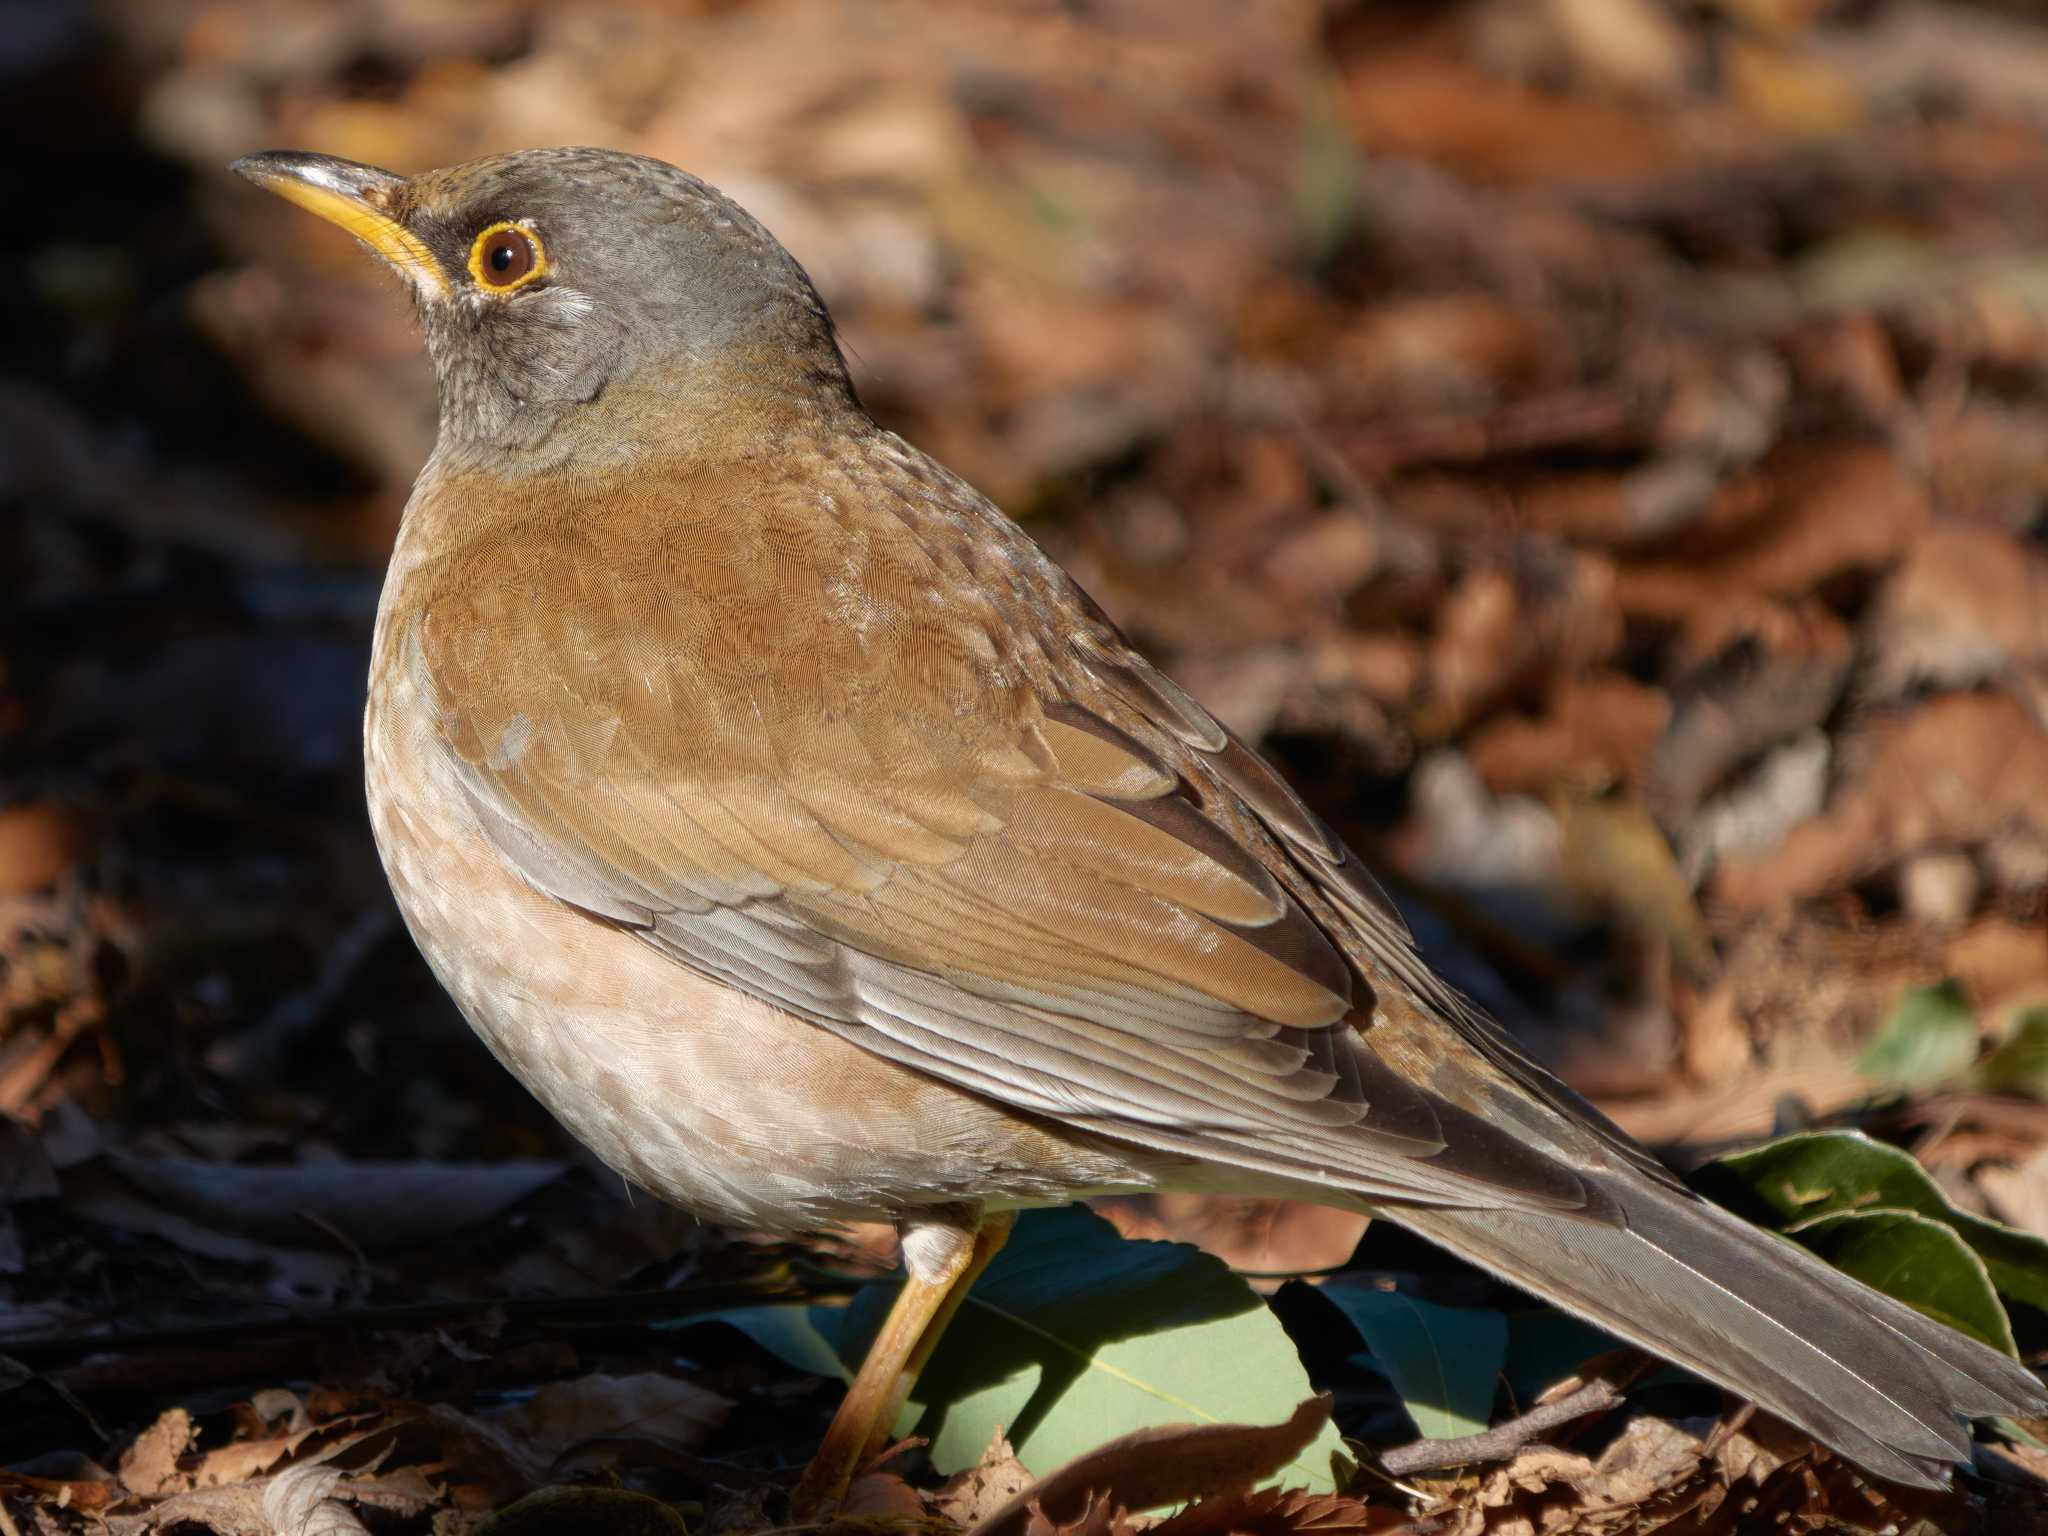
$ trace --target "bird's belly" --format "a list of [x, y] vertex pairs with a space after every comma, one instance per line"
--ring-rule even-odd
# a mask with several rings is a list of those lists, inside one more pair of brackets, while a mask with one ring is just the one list
[[998, 1206], [1061, 1201], [1091, 1191], [1156, 1187], [1157, 1156], [1064, 1132], [885, 1061], [823, 1029], [686, 969], [624, 930], [595, 920], [525, 884], [492, 848], [402, 678], [374, 681], [366, 721], [366, 780], [373, 833], [400, 909], [427, 962], [491, 1051], [565, 1126], [616, 1171], [657, 1195], [714, 1220], [787, 1231], [838, 1219], [889, 1218], [938, 1203], [979, 1200]]

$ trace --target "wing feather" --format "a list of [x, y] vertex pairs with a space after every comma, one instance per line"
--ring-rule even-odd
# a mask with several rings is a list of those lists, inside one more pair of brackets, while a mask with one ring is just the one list
[[[851, 481], [827, 501], [846, 526], [823, 538], [817, 512], [752, 485], [745, 496], [679, 470], [669, 527], [652, 543], [614, 536], [603, 506], [507, 518], [430, 570], [407, 656], [483, 829], [531, 885], [633, 930], [681, 964], [751, 992], [886, 1057], [1005, 1102], [1177, 1153], [1290, 1180], [1330, 1181], [1375, 1199], [1587, 1210], [1586, 1184], [1557, 1158], [1487, 1126], [1486, 1086], [1500, 1078], [1484, 1054], [1421, 1069], [1389, 1034], [1379, 992], [1427, 977], [1396, 911], [1349, 853], [1260, 759], [1130, 649], [1075, 588], [987, 504], [982, 535], [1001, 544], [1002, 579], [966, 583], [933, 548], [929, 497]], [[722, 541], [708, 528], [738, 503], [754, 518]], [[539, 602], [543, 580], [573, 599]], [[1078, 614], [1078, 646], [1057, 628]]]

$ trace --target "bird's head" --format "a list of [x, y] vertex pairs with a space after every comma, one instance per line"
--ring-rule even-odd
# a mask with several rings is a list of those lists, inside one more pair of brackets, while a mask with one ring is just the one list
[[801, 267], [753, 216], [704, 182], [658, 160], [608, 150], [561, 148], [513, 152], [408, 177], [331, 156], [274, 151], [245, 156], [232, 169], [353, 234], [408, 283], [415, 298], [440, 385], [442, 450], [542, 451], [550, 458], [579, 437], [579, 408], [620, 389], [659, 395], [676, 435], [738, 393], [816, 400], [851, 399], [827, 310]]

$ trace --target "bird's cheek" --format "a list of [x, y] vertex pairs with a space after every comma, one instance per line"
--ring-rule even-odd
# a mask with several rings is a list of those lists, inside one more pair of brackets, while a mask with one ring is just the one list
[[526, 400], [537, 403], [568, 404], [593, 399], [621, 366], [626, 332], [610, 312], [574, 295], [548, 295], [550, 306], [545, 314], [536, 314], [522, 330], [512, 354], [521, 377], [518, 393]]

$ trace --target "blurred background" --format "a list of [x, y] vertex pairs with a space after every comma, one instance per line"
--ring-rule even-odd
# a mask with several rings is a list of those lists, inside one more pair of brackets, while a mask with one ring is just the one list
[[[599, 1179], [468, 1035], [398, 926], [366, 833], [358, 762], [362, 675], [381, 561], [434, 428], [431, 378], [401, 290], [344, 237], [226, 173], [250, 149], [308, 148], [410, 171], [509, 148], [580, 142], [655, 154], [705, 176], [757, 213], [806, 264], [835, 311], [867, 405], [1021, 518], [1155, 658], [1276, 761], [1383, 872], [1433, 960], [1626, 1127], [1685, 1161], [1739, 1139], [1841, 1116], [1911, 1148], [1964, 1207], [2048, 1233], [2048, 960], [2048, 22], [2033, 4], [1920, 0], [1110, 0], [963, 6], [820, 0], [107, 0], [0, 5], [0, 117], [6, 142], [0, 380], [0, 1111], [0, 1341], [421, 1295], [582, 1293], [718, 1270], [722, 1242]], [[1345, 1217], [1193, 1199], [1117, 1209], [1127, 1231], [1196, 1237], [1260, 1270], [1337, 1263], [1358, 1237]], [[340, 1175], [368, 1158], [431, 1171], [379, 1185]], [[1974, 1063], [2033, 1026], [2045, 1031], [1990, 1079]], [[303, 1174], [269, 1210], [238, 1175]]]

